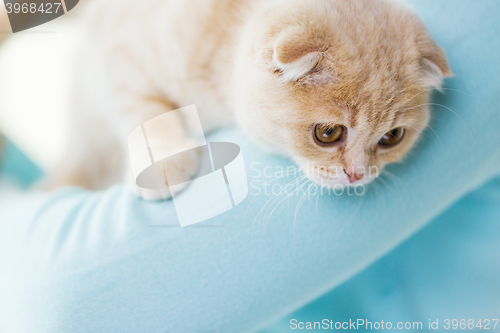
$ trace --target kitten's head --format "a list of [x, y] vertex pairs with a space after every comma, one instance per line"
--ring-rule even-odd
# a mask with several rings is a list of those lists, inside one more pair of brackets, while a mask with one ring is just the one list
[[323, 185], [365, 184], [374, 179], [386, 164], [400, 160], [411, 148], [429, 121], [428, 99], [430, 91], [435, 88], [439, 89], [444, 77], [451, 75], [444, 52], [436, 45], [421, 22], [411, 10], [399, 3], [381, 0], [298, 0], [283, 2], [284, 7], [274, 7], [262, 14], [256, 16], [246, 30], [244, 40], [240, 47], [236, 65], [235, 98], [238, 122], [250, 136], [267, 146], [292, 157], [310, 178]]

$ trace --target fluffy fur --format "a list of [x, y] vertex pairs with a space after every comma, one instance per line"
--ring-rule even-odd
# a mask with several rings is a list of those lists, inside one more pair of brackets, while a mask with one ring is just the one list
[[[375, 0], [151, 0], [139, 3], [132, 0], [109, 0], [92, 2], [88, 14], [89, 37], [83, 48], [75, 99], [75, 137], [69, 153], [51, 181], [54, 186], [72, 184], [98, 189], [123, 180], [129, 173], [126, 149], [128, 134], [143, 122], [168, 111], [196, 103], [205, 131], [236, 122], [252, 138], [269, 148], [293, 158], [310, 178], [323, 185], [347, 185], [358, 170], [381, 169], [388, 163], [398, 161], [410, 150], [429, 120], [428, 102], [430, 89], [440, 87], [443, 77], [451, 75], [444, 53], [432, 40], [422, 23], [407, 5], [391, 1]], [[321, 148], [313, 139], [313, 127], [319, 123], [344, 126], [347, 130], [345, 145]], [[189, 120], [180, 119], [169, 124], [169, 140], [164, 145], [183, 145], [188, 136]], [[382, 148], [377, 144], [383, 135], [396, 127], [405, 127], [406, 133], [401, 143], [392, 148]], [[198, 156], [194, 153], [179, 166], [188, 178], [196, 172]], [[143, 198], [153, 200], [170, 197], [168, 192], [136, 189]], [[356, 178], [361, 185], [370, 181], [377, 175], [367, 173]]]

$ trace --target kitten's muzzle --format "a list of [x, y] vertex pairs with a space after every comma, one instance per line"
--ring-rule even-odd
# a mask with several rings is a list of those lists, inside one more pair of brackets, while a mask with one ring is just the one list
[[349, 181], [351, 184], [363, 179], [364, 175], [364, 171], [361, 171], [349, 170], [344, 169], [344, 173], [348, 176]]

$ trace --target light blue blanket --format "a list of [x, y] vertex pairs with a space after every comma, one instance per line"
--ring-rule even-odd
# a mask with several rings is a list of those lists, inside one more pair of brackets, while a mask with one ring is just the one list
[[[218, 131], [210, 140], [235, 142], [241, 146], [250, 182], [250, 196], [234, 209], [193, 228], [180, 228], [172, 202], [148, 203], [137, 200], [125, 186], [116, 186], [106, 191], [94, 193], [73, 187], [43, 195], [20, 193], [0, 189], [0, 332], [242, 332], [260, 330], [286, 315], [285, 320], [270, 327], [266, 331], [289, 331], [291, 318], [303, 321], [324, 319], [339, 320], [369, 318], [375, 321], [422, 321], [425, 329], [429, 319], [438, 320], [441, 328], [445, 319], [493, 319], [500, 317], [499, 259], [500, 185], [492, 181], [500, 172], [500, 27], [498, 21], [500, 1], [429, 1], [413, 1], [436, 41], [446, 49], [455, 78], [449, 80], [445, 92], [434, 97], [432, 129], [428, 130], [417, 148], [402, 164], [389, 166], [388, 170], [396, 176], [377, 181], [364, 196], [304, 193], [287, 198], [269, 194], [272, 184], [293, 182], [293, 176], [277, 179], [272, 172], [291, 165], [288, 160], [266, 154], [234, 130]], [[387, 257], [358, 276], [354, 276], [416, 233], [441, 214], [437, 221]], [[323, 295], [321, 299], [297, 313], [289, 314]], [[489, 181], [485, 187], [457, 203], [462, 198]], [[324, 296], [324, 294], [345, 282], [343, 286]]]

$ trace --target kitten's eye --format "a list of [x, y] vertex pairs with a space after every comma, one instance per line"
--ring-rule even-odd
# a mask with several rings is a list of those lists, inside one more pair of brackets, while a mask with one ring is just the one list
[[379, 145], [387, 147], [396, 145], [397, 144], [402, 141], [403, 138], [405, 133], [405, 129], [403, 128], [396, 128], [388, 132], [380, 139], [379, 144]]
[[314, 131], [314, 135], [315, 141], [321, 145], [328, 145], [333, 144], [342, 140], [346, 131], [344, 126], [338, 125], [333, 126], [325, 124], [316, 124]]

